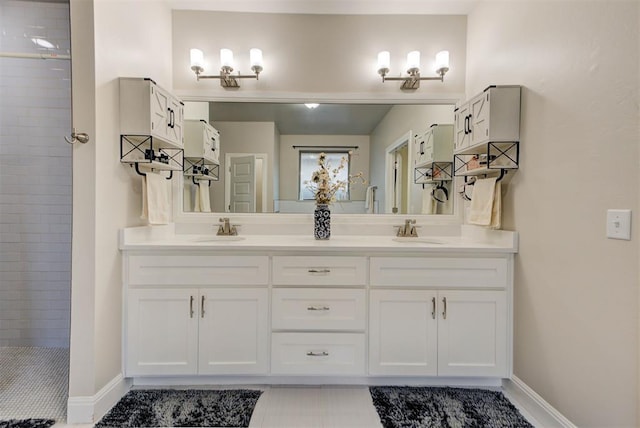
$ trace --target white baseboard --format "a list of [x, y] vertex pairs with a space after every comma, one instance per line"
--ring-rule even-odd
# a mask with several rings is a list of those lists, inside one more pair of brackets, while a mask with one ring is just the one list
[[576, 428], [578, 427], [574, 424], [521, 380], [515, 376], [510, 379], [503, 380], [503, 389], [509, 394], [539, 423], [541, 427], [550, 428], [554, 427], [563, 428]]
[[67, 407], [67, 424], [80, 424], [95, 423], [112, 407], [116, 404], [119, 400], [131, 387], [132, 383], [130, 379], [124, 379], [120, 373], [93, 396], [83, 396], [69, 397]]

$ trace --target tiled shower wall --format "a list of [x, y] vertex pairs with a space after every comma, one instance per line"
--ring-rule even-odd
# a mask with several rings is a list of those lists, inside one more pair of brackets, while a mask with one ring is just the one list
[[[69, 347], [72, 195], [71, 178], [72, 169], [71, 146], [62, 139], [71, 131], [71, 101], [70, 60], [23, 59], [0, 57], [0, 346], [40, 346]], [[13, 0], [0, 0], [0, 52], [70, 54], [69, 3]], [[33, 39], [41, 39], [51, 43], [53, 47], [39, 47]]]

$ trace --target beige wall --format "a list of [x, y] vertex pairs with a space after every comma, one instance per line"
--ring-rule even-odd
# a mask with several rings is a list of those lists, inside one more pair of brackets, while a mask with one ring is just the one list
[[211, 207], [213, 212], [225, 212], [224, 206], [225, 176], [225, 154], [230, 153], [262, 153], [267, 154], [267, 185], [266, 212], [273, 212], [274, 186], [276, 172], [275, 167], [278, 161], [277, 131], [274, 122], [228, 122], [216, 121], [212, 118], [211, 123], [220, 133], [220, 181], [212, 182], [211, 191]]
[[[458, 96], [464, 92], [466, 27], [466, 16], [372, 15], [312, 15], [186, 11], [173, 11], [173, 53], [174, 89], [185, 99], [206, 99], [229, 97], [238, 100], [255, 97], [262, 98], [308, 97], [312, 99], [400, 99], [404, 100]], [[437, 82], [422, 82], [424, 89], [407, 94], [399, 90], [400, 82], [382, 83], [376, 69], [377, 53], [383, 49], [391, 52], [391, 75], [397, 76], [405, 72], [406, 54], [413, 50], [421, 50], [423, 75], [433, 75], [435, 54], [442, 49], [450, 50], [451, 66], [444, 84]], [[222, 88], [217, 80], [204, 80], [197, 82], [190, 68], [189, 48], [200, 48], [205, 54], [205, 73], [218, 74], [220, 47], [233, 49], [238, 71], [250, 74], [248, 54], [251, 47], [260, 47], [264, 54], [264, 70], [259, 80], [242, 80], [240, 90], [231, 92]]]
[[72, 18], [73, 84], [73, 124], [80, 132], [88, 132], [91, 138], [89, 143], [73, 147], [73, 227], [71, 361], [69, 397], [92, 396], [109, 382], [121, 373], [122, 309], [121, 259], [118, 247], [118, 233], [121, 228], [140, 225], [141, 180], [119, 162], [119, 89], [117, 76], [151, 77], [161, 86], [171, 90], [171, 12], [162, 0], [138, 2], [97, 0], [72, 0], [70, 4]]
[[468, 18], [467, 95], [472, 96], [490, 84], [523, 84], [521, 148], [521, 169], [514, 175], [505, 201], [504, 226], [520, 232], [520, 251], [516, 258], [515, 283], [515, 374], [579, 427], [638, 427], [636, 416], [638, 401], [638, 228], [634, 226], [632, 241], [608, 240], [605, 236], [605, 218], [608, 207], [634, 209], [634, 224], [638, 224], [638, 108], [639, 64], [638, 3], [634, 1], [595, 2], [573, 1], [481, 2]]
[[[293, 201], [298, 200], [299, 166], [299, 149], [293, 149], [293, 145], [330, 147], [339, 146], [358, 146], [358, 149], [352, 149], [350, 173], [355, 174], [362, 172], [364, 177], [368, 180], [369, 175], [369, 136], [339, 135], [280, 135], [280, 164], [287, 167], [281, 168], [280, 181], [280, 191], [281, 199]], [[365, 200], [366, 185], [354, 184], [351, 188], [351, 200]]]
[[[387, 147], [391, 145], [410, 131], [414, 135], [423, 133], [433, 124], [453, 124], [453, 115], [454, 105], [397, 105], [392, 108], [374, 130], [370, 137], [371, 149], [370, 170], [371, 168], [370, 183], [379, 187], [376, 196], [379, 201], [381, 213], [385, 204], [385, 155]], [[412, 188], [412, 198], [416, 200], [422, 196]], [[415, 212], [420, 212], [421, 204], [418, 204]]]

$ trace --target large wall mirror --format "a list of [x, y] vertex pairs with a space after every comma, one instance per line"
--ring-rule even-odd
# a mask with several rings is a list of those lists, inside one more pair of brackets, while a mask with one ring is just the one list
[[312, 107], [301, 103], [235, 102], [185, 102], [185, 119], [205, 120], [220, 132], [219, 167], [219, 180], [204, 184], [185, 177], [183, 184], [183, 212], [208, 212], [208, 207], [202, 205], [200, 192], [207, 192], [211, 213], [313, 213], [314, 203], [304, 184], [316, 164], [318, 153], [322, 152], [333, 155], [332, 166], [336, 166], [341, 157], [346, 157], [349, 163], [346, 169], [352, 174], [362, 172], [367, 184], [353, 183], [331, 207], [333, 214], [383, 214], [450, 215], [454, 213], [454, 193], [451, 181], [443, 181], [437, 184], [416, 184], [414, 137], [425, 133], [434, 124], [454, 124], [453, 105], [327, 103]]

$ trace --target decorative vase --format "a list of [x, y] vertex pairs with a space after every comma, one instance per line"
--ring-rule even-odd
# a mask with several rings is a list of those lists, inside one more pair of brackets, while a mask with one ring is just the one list
[[330, 238], [330, 227], [331, 213], [328, 204], [317, 204], [314, 213], [314, 233], [315, 239], [321, 240], [325, 240]]

